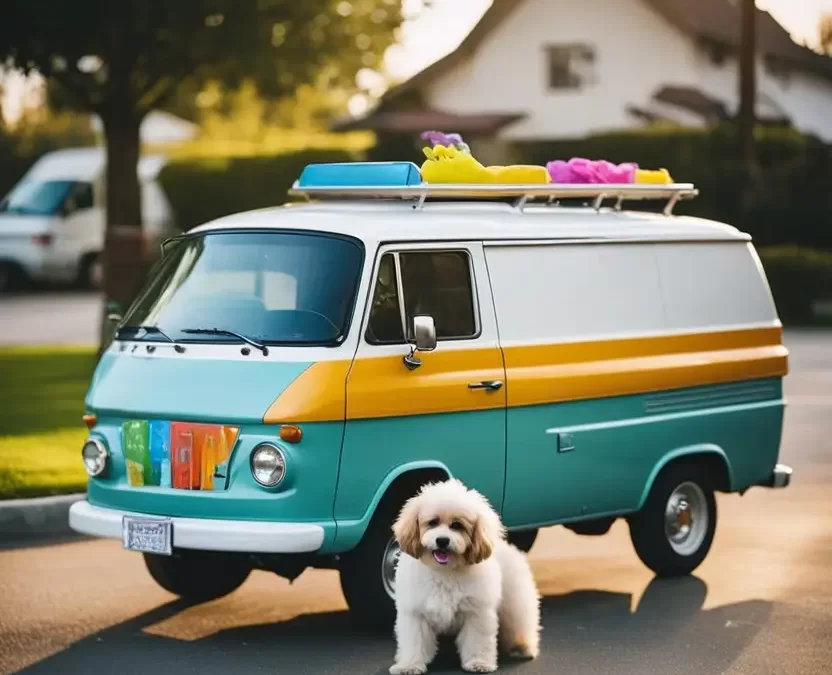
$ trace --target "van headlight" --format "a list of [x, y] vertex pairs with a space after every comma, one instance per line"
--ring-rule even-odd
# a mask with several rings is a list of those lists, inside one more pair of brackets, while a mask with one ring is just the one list
[[284, 477], [286, 468], [285, 457], [281, 449], [270, 443], [262, 443], [254, 448], [250, 456], [250, 464], [252, 475], [257, 483], [266, 487], [276, 487]]
[[87, 473], [90, 477], [96, 477], [101, 475], [105, 470], [107, 466], [107, 461], [109, 453], [104, 445], [99, 439], [91, 437], [87, 439], [82, 449], [82, 457], [85, 469]]

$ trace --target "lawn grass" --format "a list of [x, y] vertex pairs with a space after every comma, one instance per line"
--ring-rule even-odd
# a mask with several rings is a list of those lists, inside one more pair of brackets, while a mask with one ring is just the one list
[[41, 496], [84, 491], [86, 484], [86, 476], [80, 458], [80, 450], [87, 431], [80, 420], [84, 410], [84, 398], [95, 364], [95, 349], [70, 347], [0, 349], [0, 499]]

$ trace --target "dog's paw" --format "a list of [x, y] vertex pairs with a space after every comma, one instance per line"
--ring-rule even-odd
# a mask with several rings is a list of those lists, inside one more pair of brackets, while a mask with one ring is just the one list
[[487, 660], [474, 658], [462, 664], [463, 671], [477, 673], [489, 673], [497, 671], [497, 663]]
[[390, 667], [389, 672], [392, 675], [421, 675], [427, 672], [427, 668], [426, 664], [404, 664], [396, 663]]
[[509, 656], [517, 659], [532, 660], [537, 658], [539, 654], [539, 650], [531, 647], [525, 644], [516, 644], [509, 649]]

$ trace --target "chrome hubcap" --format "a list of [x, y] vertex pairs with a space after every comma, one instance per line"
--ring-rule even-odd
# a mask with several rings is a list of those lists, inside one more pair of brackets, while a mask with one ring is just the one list
[[665, 511], [665, 533], [671, 546], [675, 552], [681, 555], [692, 555], [697, 551], [704, 541], [708, 527], [709, 521], [707, 502], [703, 490], [696, 484], [692, 482], [686, 482], [679, 485], [669, 497]]
[[385, 590], [391, 598], [395, 599], [395, 581], [396, 569], [401, 551], [395, 538], [391, 537], [384, 551], [382, 562], [382, 579]]

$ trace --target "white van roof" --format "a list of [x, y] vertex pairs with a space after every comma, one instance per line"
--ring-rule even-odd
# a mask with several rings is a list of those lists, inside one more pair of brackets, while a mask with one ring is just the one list
[[[101, 147], [86, 147], [65, 149], [50, 152], [39, 158], [26, 174], [25, 179], [46, 180], [74, 180], [91, 182], [97, 180], [104, 170], [106, 163], [106, 150]], [[149, 182], [155, 180], [163, 166], [167, 163], [167, 158], [161, 155], [141, 156], [138, 166], [138, 174], [140, 182]]]
[[519, 208], [506, 203], [482, 202], [427, 202], [417, 208], [411, 203], [400, 200], [332, 201], [296, 203], [226, 216], [192, 229], [192, 233], [221, 229], [291, 229], [320, 231], [357, 237], [370, 246], [384, 242], [463, 241], [538, 240], [750, 240], [748, 235], [729, 225], [704, 219], [685, 216], [667, 216], [660, 213], [546, 205], [532, 205]]

